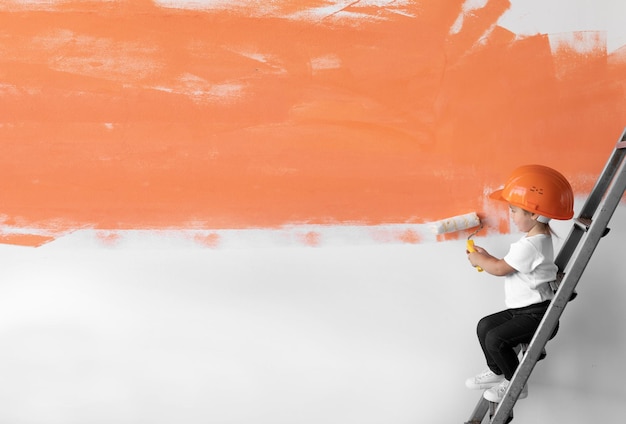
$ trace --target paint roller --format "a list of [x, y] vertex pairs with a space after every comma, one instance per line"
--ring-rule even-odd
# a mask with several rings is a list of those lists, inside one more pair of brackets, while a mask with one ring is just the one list
[[[469, 252], [475, 252], [473, 236], [482, 229], [483, 225], [475, 211], [467, 214], [457, 216], [434, 222], [430, 225], [433, 231], [437, 235], [458, 231], [469, 229], [476, 227], [479, 227], [467, 237], [466, 247]], [[484, 270], [480, 267], [475, 267], [480, 273]]]

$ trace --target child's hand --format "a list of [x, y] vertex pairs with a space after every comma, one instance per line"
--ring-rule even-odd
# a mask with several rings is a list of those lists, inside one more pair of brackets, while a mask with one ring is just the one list
[[[474, 245], [475, 252], [482, 254], [488, 254], [486, 250], [480, 246]], [[470, 253], [468, 250], [467, 253]]]
[[503, 276], [517, 271], [504, 260], [494, 257], [488, 253], [485, 249], [478, 246], [474, 246], [474, 252], [467, 252], [468, 260], [474, 268], [479, 267], [488, 273], [497, 276]]
[[485, 255], [489, 255], [487, 251], [483, 248], [479, 246], [474, 245], [474, 251], [471, 251], [467, 250], [466, 252], [468, 256], [468, 259], [470, 263], [473, 267], [475, 267], [479, 266], [479, 261], [483, 258], [481, 257]]

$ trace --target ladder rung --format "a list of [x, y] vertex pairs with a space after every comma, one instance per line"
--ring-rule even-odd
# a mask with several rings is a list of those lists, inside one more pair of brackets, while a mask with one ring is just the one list
[[588, 230], [592, 223], [592, 219], [579, 217], [574, 220], [574, 224], [585, 231], [589, 231]]
[[[586, 232], [588, 231], [592, 223], [592, 219], [586, 218], [577, 218], [574, 220], [574, 224], [579, 228]], [[611, 228], [605, 228], [602, 235], [600, 236], [602, 237], [606, 236], [609, 232]]]

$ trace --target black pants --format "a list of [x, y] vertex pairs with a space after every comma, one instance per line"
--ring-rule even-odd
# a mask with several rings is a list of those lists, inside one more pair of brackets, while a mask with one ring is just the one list
[[[518, 344], [530, 342], [542, 319], [551, 301], [546, 301], [541, 303], [521, 308], [505, 310], [485, 317], [480, 320], [477, 327], [478, 338], [489, 368], [496, 374], [502, 375], [510, 381], [519, 363], [518, 356], [514, 349]], [[551, 337], [555, 337], [558, 325]]]

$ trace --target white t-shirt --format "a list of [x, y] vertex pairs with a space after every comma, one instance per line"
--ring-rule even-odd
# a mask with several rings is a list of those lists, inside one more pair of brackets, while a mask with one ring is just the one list
[[510, 250], [503, 259], [517, 271], [505, 276], [505, 303], [508, 308], [518, 308], [542, 302], [553, 298], [553, 293], [548, 283], [555, 280], [558, 268], [554, 263], [554, 254], [551, 236], [541, 234], [528, 237], [524, 237], [510, 246]]

